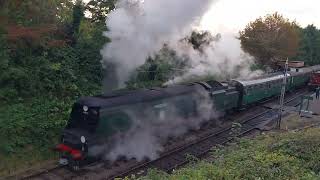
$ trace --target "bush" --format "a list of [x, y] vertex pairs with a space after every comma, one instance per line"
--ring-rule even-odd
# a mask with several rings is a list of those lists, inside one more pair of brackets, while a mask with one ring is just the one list
[[68, 119], [73, 99], [55, 99], [57, 98], [50, 99], [42, 97], [44, 98], [36, 98], [29, 102], [23, 102], [12, 104], [8, 104], [1, 106], [0, 111], [0, 160], [0, 176], [5, 175], [23, 167], [28, 167], [41, 161], [47, 160], [55, 157], [55, 153], [51, 150], [58, 142], [60, 134]]
[[215, 160], [213, 162], [203, 161], [176, 171], [171, 175], [153, 170], [151, 170], [147, 176], [139, 179], [271, 179], [320, 179], [320, 129], [313, 129], [303, 132], [262, 136], [252, 140], [241, 140], [238, 145], [231, 146], [224, 149], [220, 148], [215, 149], [212, 154]]
[[33, 146], [36, 148], [40, 148], [47, 151], [49, 147], [54, 145], [61, 130], [65, 125], [68, 118], [69, 113], [71, 105], [71, 100], [50, 100], [43, 98], [41, 99], [36, 99], [31, 102], [27, 103], [19, 103], [12, 105], [8, 105], [0, 109], [0, 135], [1, 141], [0, 148], [0, 152], [7, 154], [18, 153], [22, 150], [28, 146]]

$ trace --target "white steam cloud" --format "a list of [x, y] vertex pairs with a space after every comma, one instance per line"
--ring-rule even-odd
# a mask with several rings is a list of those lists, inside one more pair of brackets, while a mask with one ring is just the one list
[[250, 67], [254, 62], [254, 58], [248, 54], [243, 52], [241, 48], [240, 41], [235, 34], [231, 33], [223, 33], [219, 34], [219, 38], [213, 41], [208, 45], [204, 46], [202, 52], [197, 51], [189, 44], [184, 44], [180, 43], [174, 49], [179, 53], [177, 54], [188, 56], [191, 64], [189, 69], [181, 76], [176, 77], [165, 84], [172, 84], [181, 82], [206, 76], [214, 76], [216, 80], [220, 80], [241, 79], [248, 79], [256, 77], [263, 73], [260, 71], [251, 71]]
[[[185, 57], [189, 57], [188, 68], [183, 74], [167, 82], [168, 84], [180, 82], [190, 78], [206, 75], [211, 75], [215, 76], [219, 79], [228, 79], [236, 77], [242, 77], [249, 78], [258, 74], [250, 72], [250, 65], [254, 62], [253, 58], [246, 54], [241, 50], [240, 41], [235, 37], [237, 35], [224, 32], [210, 32], [213, 34], [221, 33], [221, 39], [214, 41], [202, 48], [201, 52], [197, 51], [189, 44], [181, 40], [190, 35], [193, 30], [198, 29], [202, 17], [216, 0], [200, 0], [202, 1], [191, 0], [119, 0], [117, 4], [116, 10], [110, 13], [107, 20], [107, 25], [110, 31], [105, 32], [105, 36], [109, 37], [112, 42], [105, 45], [101, 52], [103, 59], [102, 63], [107, 66], [111, 65], [112, 69], [107, 69], [107, 72], [113, 71], [116, 76], [107, 76], [107, 89], [111, 89], [123, 87], [130, 76], [138, 67], [144, 64], [148, 56], [152, 56], [161, 50], [165, 44], [172, 49], [177, 52], [178, 56]], [[156, 115], [140, 111], [136, 114], [132, 112], [127, 112], [134, 121], [129, 131], [117, 134], [113, 138], [112, 143], [105, 146], [94, 147], [90, 150], [93, 155], [97, 155], [102, 153], [110, 160], [114, 160], [120, 156], [125, 156], [129, 159], [133, 157], [140, 160], [146, 157], [153, 159], [159, 156], [159, 152], [163, 150], [163, 141], [172, 136], [178, 136], [185, 133], [190, 129], [195, 129], [199, 128], [202, 122], [210, 120], [217, 113], [212, 110], [211, 98], [207, 96], [206, 92], [201, 92], [197, 106], [202, 117], [192, 118], [183, 118], [177, 114], [176, 109], [173, 105], [168, 105], [172, 111]]]
[[199, 1], [193, 0], [120, 0], [116, 5], [117, 9], [109, 14], [107, 21], [107, 25], [109, 29], [104, 35], [110, 38], [112, 42], [107, 44], [101, 51], [103, 58], [103, 63], [106, 64], [110, 63], [113, 64], [112, 68], [116, 67], [114, 70], [118, 78], [113, 77], [107, 81], [107, 83], [111, 81], [119, 83], [114, 86], [123, 87], [132, 72], [138, 67], [145, 63], [146, 57], [151, 56], [162, 48], [164, 43], [175, 46], [178, 41], [190, 34], [194, 27], [199, 25], [202, 17], [208, 10], [214, 0], [203, 0]]
[[[129, 115], [131, 123], [129, 131], [123, 132], [113, 135], [104, 145], [97, 146], [89, 149], [89, 153], [92, 155], [103, 156], [106, 160], [114, 161], [121, 157], [125, 157], [126, 159], [130, 159], [134, 158], [141, 162], [144, 158], [148, 158], [152, 160], [158, 158], [160, 154], [164, 149], [164, 144], [169, 137], [178, 137], [186, 133], [191, 129], [195, 130], [200, 128], [203, 122], [211, 121], [217, 121], [218, 113], [215, 111], [214, 106], [208, 92], [198, 85], [198, 89], [191, 94], [187, 94], [183, 97], [170, 98], [171, 101], [167, 100], [162, 104], [152, 105], [152, 103], [147, 107], [134, 106], [129, 109], [123, 109]], [[181, 103], [184, 103], [185, 107], [181, 107]], [[187, 107], [189, 110], [182, 110]]]

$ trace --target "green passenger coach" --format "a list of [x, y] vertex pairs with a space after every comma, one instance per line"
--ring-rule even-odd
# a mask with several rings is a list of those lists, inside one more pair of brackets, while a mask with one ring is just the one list
[[[249, 80], [240, 81], [238, 80], [232, 80], [231, 85], [235, 86], [237, 90], [241, 93], [239, 104], [239, 106], [245, 106], [252, 103], [261, 101], [261, 100], [277, 95], [281, 92], [281, 88], [283, 83], [284, 74], [276, 74], [278, 75], [273, 75], [269, 77], [261, 79]], [[287, 88], [289, 88], [290, 84], [290, 74], [287, 74], [288, 79], [287, 80]]]
[[290, 82], [290, 89], [297, 89], [295, 88], [300, 87], [307, 84], [307, 82], [309, 82], [311, 74], [313, 71], [313, 69], [308, 67], [304, 68], [301, 68], [289, 71], [290, 75], [291, 75]]

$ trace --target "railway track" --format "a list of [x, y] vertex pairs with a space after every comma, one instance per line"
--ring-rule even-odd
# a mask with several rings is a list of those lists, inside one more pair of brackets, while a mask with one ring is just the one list
[[[62, 166], [58, 166], [51, 169], [34, 174], [25, 176], [17, 179], [43, 179], [48, 180], [55, 179], [53, 180], [68, 179], [108, 179], [121, 178], [132, 175], [139, 176], [145, 175], [147, 173], [147, 169], [152, 168], [161, 170], [169, 173], [173, 170], [189, 163], [189, 155], [200, 158], [207, 154], [214, 146], [226, 144], [231, 141], [236, 137], [240, 137], [260, 128], [273, 121], [277, 117], [278, 111], [277, 109], [267, 108], [259, 108], [253, 113], [235, 121], [241, 124], [236, 135], [234, 129], [230, 124], [217, 131], [214, 131], [193, 141], [171, 150], [162, 154], [160, 158], [150, 161], [145, 161], [141, 163], [134, 161], [123, 162], [121, 165], [126, 167], [119, 170], [113, 170], [113, 167], [106, 165], [101, 161], [89, 166], [92, 168], [86, 168], [79, 172], [75, 173]], [[300, 96], [307, 94], [306, 91], [298, 91], [298, 93], [293, 94], [291, 98], [286, 100], [286, 105], [291, 106], [298, 106], [300, 103]], [[267, 104], [267, 101], [263, 102]], [[269, 102], [273, 100], [268, 100]]]
[[[189, 162], [188, 157], [190, 155], [195, 157], [200, 158], [212, 150], [212, 147], [219, 145], [223, 145], [231, 141], [236, 137], [240, 137], [256, 129], [260, 129], [260, 126], [263, 126], [268, 123], [277, 118], [278, 113], [278, 109], [270, 109], [247, 119], [240, 121], [241, 125], [240, 130], [236, 135], [231, 135], [234, 134], [233, 127], [227, 127], [215, 133], [203, 138], [196, 141], [192, 143], [168, 153], [156, 160], [147, 162], [120, 174], [106, 178], [106, 179], [123, 178], [130, 175], [135, 175], [135, 177], [147, 174], [147, 169], [152, 168], [164, 171], [168, 173], [172, 172], [173, 170], [182, 166]], [[286, 101], [286, 104], [289, 104], [293, 106], [298, 106], [301, 102], [295, 102], [301, 95], [298, 96]]]

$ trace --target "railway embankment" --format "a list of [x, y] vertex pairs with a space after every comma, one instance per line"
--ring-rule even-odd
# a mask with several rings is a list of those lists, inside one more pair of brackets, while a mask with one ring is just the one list
[[281, 130], [272, 130], [261, 134], [253, 138], [245, 138], [239, 139], [236, 143], [234, 142], [225, 147], [214, 148], [207, 159], [201, 160], [194, 159], [191, 163], [184, 167], [175, 171], [170, 175], [160, 171], [150, 170], [147, 176], [140, 179], [320, 179], [320, 116], [314, 115], [310, 117], [300, 117], [299, 113], [295, 112], [290, 112], [290, 114], [284, 118], [281, 124]]

